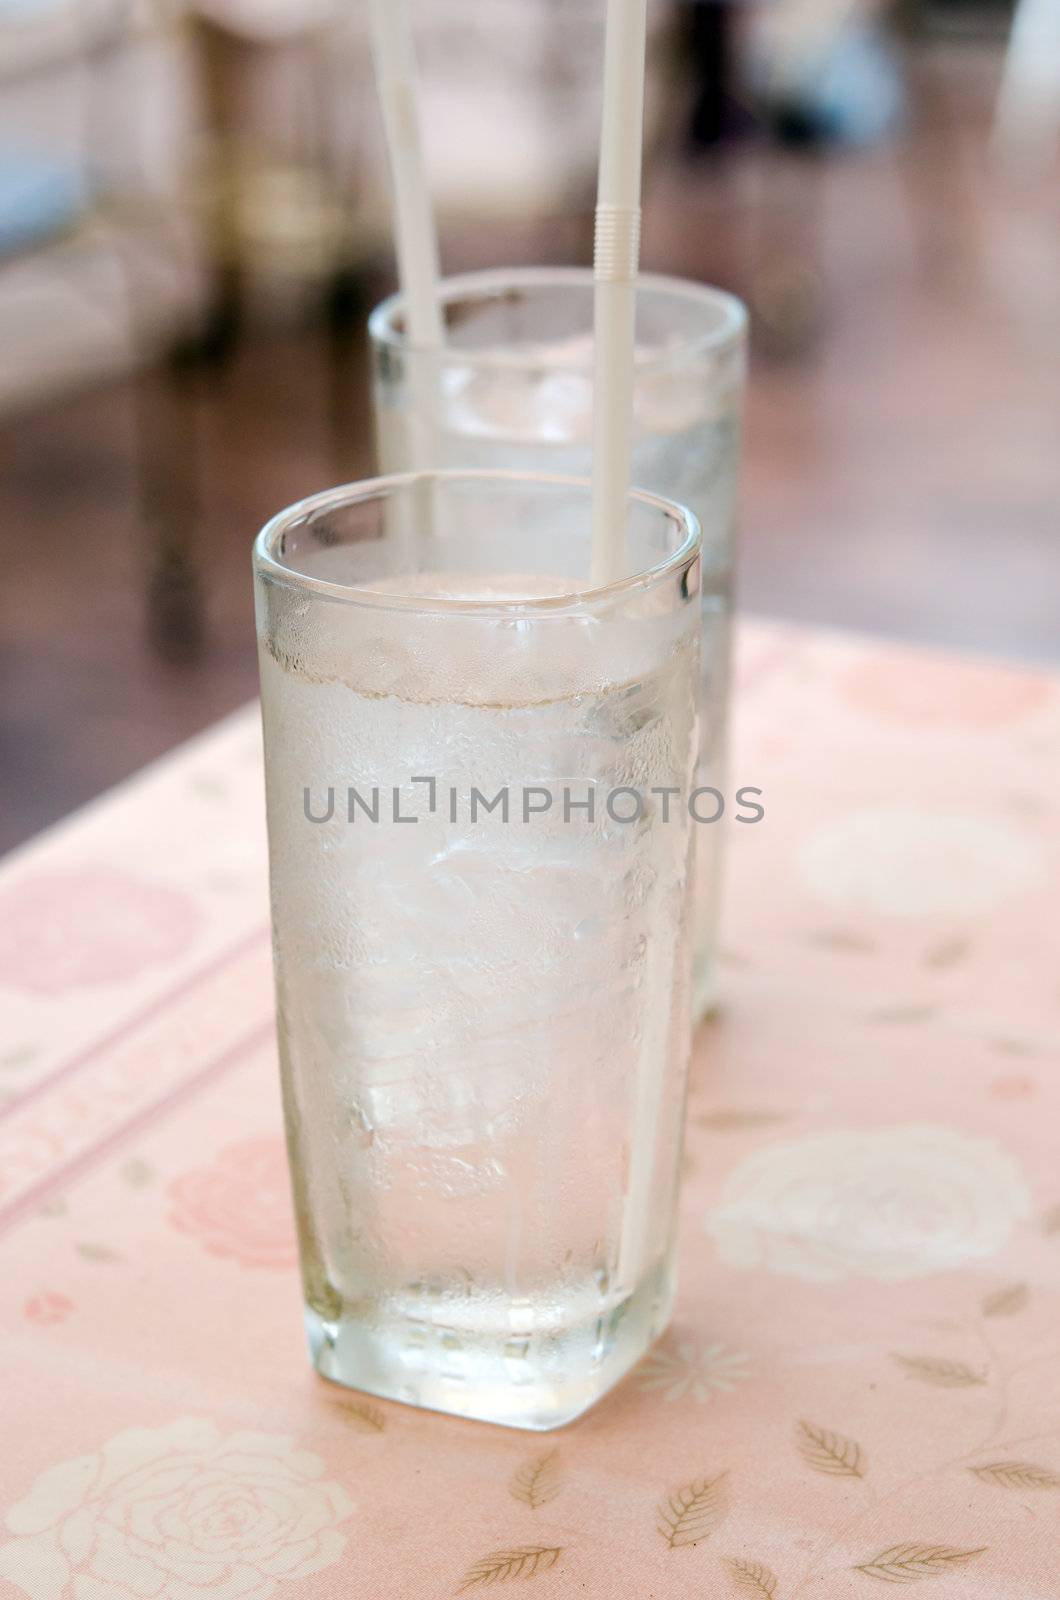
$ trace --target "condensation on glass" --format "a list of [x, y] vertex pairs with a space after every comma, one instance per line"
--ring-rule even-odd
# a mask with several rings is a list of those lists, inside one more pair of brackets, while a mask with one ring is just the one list
[[[381, 470], [393, 472], [423, 467], [480, 468], [586, 475], [591, 473], [593, 291], [590, 269], [518, 268], [474, 273], [443, 281], [441, 289], [446, 335], [442, 352], [413, 347], [406, 336], [400, 296], [381, 303], [370, 318], [377, 448]], [[702, 630], [698, 783], [725, 792], [734, 552], [747, 317], [742, 302], [720, 290], [674, 278], [641, 274], [638, 291], [633, 483], [691, 508], [701, 524], [703, 547]], [[714, 1002], [723, 824], [698, 829], [693, 1005], [698, 1017]]]
[[[315, 496], [272, 520], [255, 546], [278, 1020], [284, 1099], [312, 1359], [324, 1376], [392, 1399], [527, 1428], [551, 1428], [584, 1411], [637, 1360], [668, 1321], [673, 1292], [673, 1238], [689, 1040], [689, 891], [693, 825], [685, 805], [650, 792], [694, 786], [700, 542], [693, 516], [650, 495], [630, 497], [627, 576], [604, 590], [588, 589], [589, 487], [556, 479], [436, 473], [384, 480]], [[473, 789], [494, 805], [471, 807]]]

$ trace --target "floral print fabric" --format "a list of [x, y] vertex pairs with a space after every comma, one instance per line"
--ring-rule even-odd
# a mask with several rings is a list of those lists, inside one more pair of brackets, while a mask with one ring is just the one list
[[1060, 690], [1048, 676], [758, 625], [740, 641], [733, 781], [762, 788], [763, 822], [730, 829], [720, 1011], [696, 1036], [680, 1224], [680, 1295], [673, 1326], [630, 1377], [575, 1425], [545, 1438], [438, 1417], [321, 1383], [306, 1362], [276, 1073], [256, 712], [238, 715], [0, 868], [0, 1336], [5, 1383], [0, 1460], [0, 1592], [8, 1600], [379, 1600], [486, 1593], [610, 1600], [743, 1596], [782, 1600], [869, 1600], [896, 1583], [960, 1600], [1055, 1600], [1060, 1480], [1060, 1077], [1060, 1021], [1054, 960], [1060, 873], [1055, 774], [1060, 768]]

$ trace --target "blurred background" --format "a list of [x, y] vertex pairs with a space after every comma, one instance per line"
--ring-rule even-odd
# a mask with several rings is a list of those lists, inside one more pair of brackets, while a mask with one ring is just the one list
[[[0, 773], [0, 849], [15, 844], [250, 697], [256, 689], [249, 560], [251, 537], [270, 513], [305, 493], [372, 467], [363, 319], [393, 281], [385, 171], [362, 5], [344, 0], [0, 0]], [[1036, 661], [1060, 659], [1060, 0], [652, 0], [643, 266], [730, 287], [752, 308], [752, 361], [743, 480], [741, 606], [756, 612]], [[445, 270], [518, 262], [589, 261], [604, 0], [413, 0]]]

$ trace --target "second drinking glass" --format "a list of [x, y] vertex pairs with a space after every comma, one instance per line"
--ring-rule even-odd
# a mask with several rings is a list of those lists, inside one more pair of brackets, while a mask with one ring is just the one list
[[[591, 471], [593, 283], [591, 269], [523, 268], [473, 273], [442, 281], [441, 292], [446, 343], [442, 350], [415, 347], [406, 335], [401, 297], [395, 295], [376, 308], [370, 319], [379, 470], [393, 472], [429, 467], [559, 473], [587, 476]], [[701, 525], [703, 558], [702, 621], [697, 784], [724, 792], [736, 500], [747, 319], [742, 302], [722, 291], [673, 278], [641, 274], [638, 291], [633, 484], [690, 507]], [[718, 826], [697, 828], [696, 911], [692, 991], [693, 1013], [701, 1017], [713, 1003], [721, 852]]]

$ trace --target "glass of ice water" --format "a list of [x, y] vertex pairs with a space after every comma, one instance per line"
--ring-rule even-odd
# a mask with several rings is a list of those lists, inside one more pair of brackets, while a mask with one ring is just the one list
[[[591, 472], [593, 290], [590, 268], [517, 268], [473, 273], [445, 280], [440, 288], [447, 343], [442, 351], [418, 349], [406, 337], [402, 299], [397, 295], [377, 306], [370, 319], [377, 449], [381, 471], [396, 472], [427, 466], [587, 474]], [[725, 750], [730, 661], [736, 497], [746, 352], [747, 315], [741, 301], [720, 290], [674, 278], [642, 274], [638, 290], [633, 483], [690, 507], [701, 524], [703, 546], [702, 633], [698, 783], [726, 795]], [[696, 934], [694, 943], [693, 1010], [700, 1017], [713, 1004], [721, 856], [721, 827], [697, 828]], [[717, 799], [703, 797], [701, 815], [718, 810]]]
[[689, 1042], [688, 903], [699, 604], [699, 531], [691, 512], [641, 492], [630, 497], [627, 577], [595, 591], [589, 584], [590, 491], [584, 480], [444, 471], [392, 477], [321, 493], [280, 514], [259, 534], [255, 551], [278, 1019], [284, 1100], [312, 1360], [327, 1378], [416, 1405], [528, 1428], [552, 1428], [583, 1412], [638, 1359], [667, 1322], [673, 1291], [673, 1239]]

